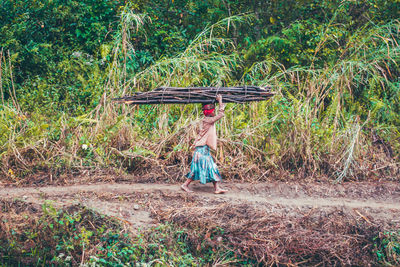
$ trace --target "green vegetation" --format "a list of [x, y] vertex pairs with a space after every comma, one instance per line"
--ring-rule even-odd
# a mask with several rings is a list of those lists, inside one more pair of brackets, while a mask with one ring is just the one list
[[[224, 0], [194, 1], [170, 0], [151, 1], [89, 0], [76, 1], [72, 0], [2, 0], [0, 8], [0, 183], [16, 185], [62, 183], [73, 175], [92, 173], [136, 174], [133, 179], [149, 181], [160, 180], [172, 182], [180, 181], [187, 170], [191, 154], [190, 148], [201, 112], [197, 105], [127, 106], [112, 103], [111, 98], [164, 86], [270, 85], [277, 94], [269, 101], [242, 105], [227, 104], [226, 116], [217, 127], [220, 142], [216, 157], [224, 179], [254, 182], [272, 178], [284, 180], [325, 178], [333, 182], [349, 180], [399, 180], [400, 134], [400, 0], [334, 1], [323, 0], [253, 1]], [[121, 234], [121, 224], [77, 205], [60, 211], [46, 203], [38, 219], [22, 213], [21, 217], [10, 218], [13, 224], [1, 220], [0, 242], [0, 264], [45, 265], [49, 263], [64, 265], [85, 263], [113, 266], [130, 262], [179, 265], [199, 265], [219, 263], [253, 264], [251, 260], [238, 260], [232, 252], [226, 252], [226, 245], [191, 247], [184, 229], [168, 224], [162, 225], [153, 231], [133, 237]], [[399, 231], [395, 230], [382, 233], [375, 238], [374, 254], [379, 264], [399, 265]]]
[[90, 266], [134, 266], [138, 263], [147, 264], [153, 266], [194, 266], [219, 263], [219, 264], [236, 263], [242, 265], [248, 261], [239, 259], [231, 252], [225, 250], [221, 244], [218, 249], [205, 246], [200, 248], [191, 248], [186, 241], [187, 237], [186, 229], [181, 229], [169, 224], [162, 224], [152, 229], [140, 232], [136, 237], [129, 236], [119, 221], [97, 213], [81, 206], [71, 206], [63, 210], [54, 208], [51, 203], [47, 203], [42, 206], [42, 210], [34, 214], [20, 208], [26, 205], [22, 202], [16, 201], [12, 203], [2, 203], [2, 212], [9, 214], [16, 211], [8, 220], [3, 219], [0, 225], [0, 264], [14, 266], [19, 264], [33, 266], [74, 266], [85, 263]]
[[148, 173], [154, 168], [154, 178], [160, 178], [159, 167], [163, 168], [162, 178], [172, 180], [185, 173], [190, 153], [188, 149], [193, 138], [194, 121], [201, 115], [197, 106], [149, 106], [131, 107], [114, 104], [109, 99], [141, 90], [150, 90], [161, 85], [184, 86], [211, 86], [244, 84], [271, 85], [277, 95], [267, 103], [228, 105], [225, 119], [218, 127], [222, 148], [216, 153], [226, 179], [262, 180], [268, 177], [298, 178], [324, 176], [339, 182], [345, 179], [398, 179], [399, 139], [400, 88], [399, 57], [400, 6], [398, 1], [284, 1], [261, 2], [219, 1], [163, 1], [155, 3], [146, 1], [68, 1], [52, 0], [27, 2], [20, 1], [3, 1], [0, 5], [0, 85], [1, 91], [0, 122], [0, 152], [3, 182], [20, 184], [50, 182], [64, 173], [78, 173], [88, 170], [95, 171], [108, 169], [118, 173], [141, 173], [145, 167]]
[[[5, 266], [75, 266], [81, 264], [88, 266], [136, 266], [140, 264], [152, 266], [211, 266], [218, 265], [257, 266], [257, 258], [262, 256], [264, 265], [270, 256], [265, 249], [261, 232], [254, 231], [250, 233], [231, 222], [225, 225], [226, 229], [219, 227], [210, 218], [200, 219], [196, 216], [190, 218], [185, 214], [173, 223], [165, 223], [139, 232], [133, 237], [120, 220], [103, 215], [79, 205], [68, 206], [61, 209], [55, 208], [51, 202], [45, 202], [40, 208], [20, 200], [9, 201], [0, 201], [1, 214], [0, 223], [0, 265]], [[273, 258], [272, 262], [289, 259], [303, 256], [302, 263], [331, 261], [337, 263], [350, 257], [352, 263], [357, 265], [369, 258], [372, 265], [398, 266], [400, 256], [399, 231], [382, 231], [377, 227], [365, 227], [351, 219], [344, 228], [331, 233], [327, 237], [318, 231], [318, 227], [314, 226], [312, 231], [317, 238], [307, 239], [300, 226], [297, 238], [294, 233], [281, 233], [294, 230], [281, 224], [278, 232], [267, 232], [272, 238], [267, 242], [273, 242], [283, 238], [290, 241], [289, 251], [281, 252], [278, 258]], [[357, 242], [346, 248], [348, 255], [336, 256], [337, 249], [344, 249], [348, 238], [368, 243], [357, 244]], [[336, 246], [308, 247], [314, 242], [326, 244], [317, 239], [332, 240], [330, 235], [335, 236]], [[371, 254], [356, 258], [357, 247], [371, 247]], [[260, 244], [249, 242], [249, 237], [258, 237]], [[300, 255], [293, 255], [290, 249], [299, 250]], [[296, 225], [296, 218], [285, 218]], [[255, 223], [249, 219], [246, 223], [250, 225]], [[189, 230], [181, 225], [190, 224]], [[267, 220], [261, 215], [258, 220]], [[349, 220], [345, 215], [342, 219]], [[338, 212], [339, 217], [344, 214]], [[319, 219], [326, 220], [325, 216]], [[198, 224], [204, 224], [201, 228]]]
[[374, 251], [377, 257], [379, 263], [386, 266], [396, 266], [400, 264], [400, 231], [389, 231], [382, 233], [374, 239], [375, 243], [375, 249]]

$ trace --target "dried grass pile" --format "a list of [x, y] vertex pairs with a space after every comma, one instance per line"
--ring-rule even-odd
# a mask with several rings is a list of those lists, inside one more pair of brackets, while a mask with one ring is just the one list
[[338, 266], [346, 265], [366, 266], [375, 261], [373, 253], [373, 238], [380, 232], [379, 228], [361, 219], [352, 216], [338, 209], [320, 210], [310, 209], [306, 211], [283, 209], [274, 211], [274, 207], [268, 211], [261, 211], [247, 205], [240, 205], [222, 204], [216, 208], [201, 207], [177, 208], [158, 213], [161, 218], [192, 230], [188, 234], [194, 248], [200, 249], [206, 246], [224, 246], [228, 249], [236, 252], [238, 256], [256, 259], [261, 265], [286, 265], [291, 266], [304, 265]]

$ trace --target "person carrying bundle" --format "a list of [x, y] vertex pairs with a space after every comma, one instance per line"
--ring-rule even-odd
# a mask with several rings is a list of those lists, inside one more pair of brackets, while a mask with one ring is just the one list
[[201, 125], [202, 126], [198, 135], [193, 145], [195, 148], [190, 168], [190, 172], [186, 175], [187, 179], [185, 183], [181, 185], [181, 189], [189, 193], [194, 192], [189, 189], [189, 184], [195, 180], [199, 180], [203, 185], [209, 182], [213, 183], [216, 194], [221, 194], [228, 191], [223, 189], [220, 186], [222, 179], [217, 167], [210, 153], [210, 148], [216, 151], [217, 143], [217, 137], [216, 133], [215, 122], [222, 118], [224, 115], [224, 106], [221, 95], [217, 95], [216, 99], [219, 103], [219, 110], [217, 115], [215, 115], [215, 104], [204, 104], [202, 109], [205, 116], [202, 120]]

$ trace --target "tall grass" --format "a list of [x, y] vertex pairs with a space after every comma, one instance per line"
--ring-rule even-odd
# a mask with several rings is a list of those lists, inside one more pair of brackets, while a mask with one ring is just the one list
[[[292, 179], [326, 177], [332, 181], [375, 178], [398, 179], [399, 145], [390, 141], [399, 139], [398, 104], [387, 100], [399, 98], [399, 20], [383, 26], [367, 25], [346, 38], [339, 60], [318, 68], [313, 63], [308, 66], [297, 66], [287, 69], [271, 56], [248, 67], [244, 66], [243, 56], [228, 36], [234, 24], [247, 22], [250, 18], [246, 16], [234, 16], [209, 26], [196, 36], [184, 51], [172, 57], [164, 57], [129, 78], [126, 67], [129, 53], [135, 53], [134, 45], [130, 43], [131, 37], [141, 31], [146, 23], [151, 23], [150, 19], [126, 9], [121, 15], [119, 31], [112, 47], [104, 47], [104, 54], [111, 53], [113, 59], [107, 67], [107, 80], [100, 103], [96, 109], [84, 116], [70, 117], [64, 114], [52, 122], [36, 113], [24, 118], [15, 99], [11, 106], [4, 103], [0, 111], [1, 127], [1, 152], [3, 182], [14, 183], [51, 182], [68, 170], [77, 173], [107, 170], [116, 173], [134, 173], [137, 178], [145, 181], [160, 179], [174, 182], [180, 180], [187, 170], [191, 155], [189, 148], [194, 139], [201, 115], [199, 108], [195, 105], [126, 106], [113, 103], [109, 98], [162, 86], [186, 86], [190, 85], [213, 86], [246, 84], [271, 85], [276, 94], [269, 102], [245, 104], [228, 104], [224, 118], [216, 125], [220, 141], [215, 156], [225, 178], [247, 181], [259, 181], [273, 178]], [[9, 87], [12, 75], [2, 53], [1, 78], [1, 89]], [[322, 30], [325, 35], [315, 51], [321, 51], [325, 44], [344, 43], [339, 37]]]

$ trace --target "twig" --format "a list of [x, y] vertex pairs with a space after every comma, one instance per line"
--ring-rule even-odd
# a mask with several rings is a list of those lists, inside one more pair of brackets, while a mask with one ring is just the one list
[[356, 213], [367, 222], [371, 224], [372, 224], [371, 221], [367, 220], [369, 219], [367, 218], [357, 210], [355, 210]]

